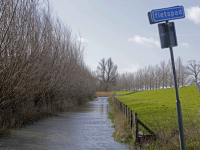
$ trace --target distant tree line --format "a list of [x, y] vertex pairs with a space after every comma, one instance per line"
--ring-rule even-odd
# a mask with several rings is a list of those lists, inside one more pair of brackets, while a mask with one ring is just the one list
[[[141, 91], [146, 90], [170, 88], [174, 87], [174, 79], [171, 65], [171, 61], [169, 60], [168, 62], [164, 61], [162, 61], [158, 64], [154, 66], [150, 65], [146, 67], [141, 69], [141, 67], [138, 71], [131, 73], [125, 73], [118, 75], [117, 79], [117, 83], [115, 87], [111, 88], [114, 90], [126, 90]], [[200, 62], [198, 62], [194, 60], [188, 61], [188, 65], [184, 65], [181, 58], [179, 57], [178, 57], [175, 63], [177, 79], [177, 82], [179, 87], [183, 87], [187, 85], [190, 85], [192, 81], [198, 83], [200, 78]]]
[[96, 89], [96, 78], [92, 72], [88, 69], [83, 60], [83, 48], [80, 42], [73, 36], [70, 28], [62, 23], [58, 18], [52, 17], [50, 8], [39, 0], [0, 0], [0, 131], [12, 127], [17, 127], [29, 121], [33, 121], [46, 115], [54, 112], [59, 111], [76, 104], [81, 103], [87, 99], [92, 98]]

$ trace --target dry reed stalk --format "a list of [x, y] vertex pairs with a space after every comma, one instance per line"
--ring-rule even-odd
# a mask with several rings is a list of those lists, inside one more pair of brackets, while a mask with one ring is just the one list
[[112, 95], [114, 93], [108, 92], [96, 92], [95, 96], [96, 94], [96, 97], [108, 97]]

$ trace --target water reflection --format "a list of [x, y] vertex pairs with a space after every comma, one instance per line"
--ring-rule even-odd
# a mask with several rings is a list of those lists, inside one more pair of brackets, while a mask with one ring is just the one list
[[0, 140], [0, 149], [13, 150], [73, 150], [96, 149], [131, 149], [126, 145], [124, 145], [115, 141], [112, 136], [113, 131], [115, 129], [111, 128], [112, 124], [108, 118], [108, 114], [110, 110], [110, 108], [106, 98], [99, 98], [82, 105], [74, 108], [67, 112], [59, 114], [59, 116], [43, 120], [34, 124], [18, 130], [16, 131], [12, 131], [12, 134], [8, 136], [3, 136]]

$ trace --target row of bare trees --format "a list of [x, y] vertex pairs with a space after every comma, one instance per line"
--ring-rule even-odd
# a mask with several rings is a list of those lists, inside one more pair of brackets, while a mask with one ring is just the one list
[[[139, 70], [133, 73], [124, 73], [118, 76], [117, 82], [117, 86], [115, 86], [114, 90], [132, 90], [136, 91], [147, 90], [157, 89], [164, 88], [169, 88], [174, 87], [174, 81], [172, 69], [171, 65], [171, 61], [169, 60], [168, 62], [164, 61], [162, 61], [158, 64], [154, 66], [149, 65], [149, 66]], [[194, 60], [188, 61], [188, 65], [184, 65], [181, 58], [179, 57], [178, 57], [175, 63], [178, 86], [181, 87], [188, 85], [193, 81], [198, 82], [200, 78], [199, 76], [200, 74], [200, 63], [198, 63]]]
[[[118, 74], [117, 69], [117, 65], [114, 64], [111, 58], [107, 60], [103, 59], [99, 62], [99, 66], [97, 66], [96, 75], [97, 81], [97, 90], [100, 91], [121, 90], [130, 90], [139, 91], [156, 89], [165, 88], [169, 88], [174, 87], [174, 80], [173, 73], [170, 59], [168, 62], [164, 61], [162, 61], [158, 64], [154, 66], [150, 65], [133, 73], [129, 73], [127, 72], [122, 74]], [[181, 87], [188, 85], [189, 85], [194, 82], [196, 83], [200, 83], [200, 63], [195, 60], [190, 60], [187, 65], [184, 65], [182, 60], [179, 56], [175, 62], [176, 74], [177, 78], [178, 86]]]
[[45, 5], [41, 0], [0, 0], [0, 131], [12, 127], [17, 127], [24, 123], [38, 119], [46, 115], [82, 102], [93, 96], [96, 88], [96, 78], [85, 65], [83, 59], [83, 48], [77, 38], [73, 36], [70, 28], [61, 23], [59, 19], [52, 17], [50, 8]]

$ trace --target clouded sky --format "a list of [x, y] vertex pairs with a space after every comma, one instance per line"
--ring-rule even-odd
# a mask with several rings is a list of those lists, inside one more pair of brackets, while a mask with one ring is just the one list
[[154, 9], [164, 8], [174, 6], [181, 5], [185, 8], [186, 18], [176, 20], [172, 20], [175, 24], [178, 43], [178, 46], [173, 48], [175, 59], [180, 56], [187, 65], [187, 61], [195, 59], [200, 61], [200, 0], [194, 0], [191, 1], [187, 0], [51, 0], [51, 5], [53, 9], [53, 13], [57, 15], [60, 19], [72, 29], [73, 33], [77, 35], [79, 41], [80, 39], [85, 46], [85, 64], [93, 70], [96, 70], [99, 61], [103, 58], [107, 59], [111, 57], [114, 63], [118, 66], [118, 70], [120, 73], [127, 72], [132, 72], [149, 65], [155, 65], [160, 63], [160, 61], [164, 60], [168, 61], [170, 58], [170, 53], [168, 48], [161, 50], [157, 24], [150, 25], [148, 20], [147, 13]]

